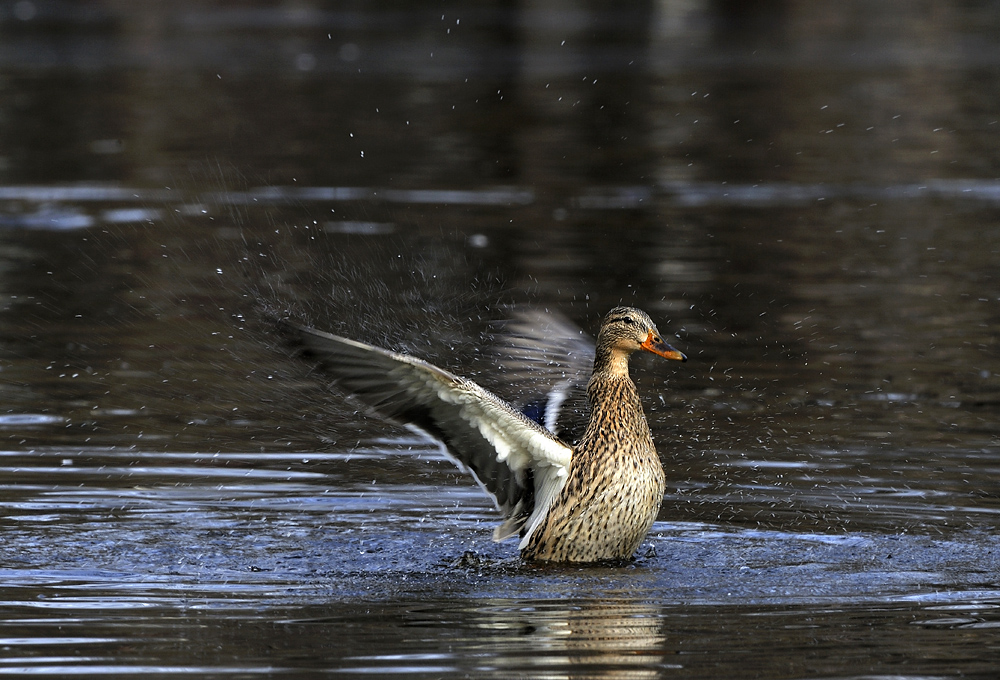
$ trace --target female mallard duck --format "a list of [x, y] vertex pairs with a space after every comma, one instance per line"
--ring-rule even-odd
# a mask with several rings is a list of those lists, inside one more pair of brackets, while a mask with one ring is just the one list
[[[345, 388], [389, 418], [421, 428], [443, 442], [451, 454], [470, 469], [496, 501], [506, 520], [493, 533], [497, 541], [519, 533], [521, 557], [529, 561], [590, 562], [631, 558], [657, 516], [666, 481], [628, 366], [629, 356], [639, 348], [669, 359], [687, 361], [684, 355], [663, 341], [649, 316], [636, 308], [618, 307], [609, 312], [600, 328], [594, 353], [593, 372], [586, 389], [590, 410], [589, 422], [576, 445], [569, 444], [498, 397], [473, 382], [415, 358], [287, 322], [286, 326], [309, 354]], [[554, 428], [551, 407], [544, 422]]]

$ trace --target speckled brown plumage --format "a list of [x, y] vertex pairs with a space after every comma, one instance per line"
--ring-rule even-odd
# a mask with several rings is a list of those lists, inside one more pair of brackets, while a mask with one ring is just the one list
[[[382, 415], [419, 428], [441, 441], [461, 464], [468, 467], [494, 499], [506, 520], [494, 532], [495, 540], [520, 535], [521, 556], [529, 561], [590, 562], [630, 558], [651, 527], [663, 496], [665, 478], [634, 384], [628, 374], [629, 355], [640, 349], [671, 359], [685, 360], [685, 356], [662, 341], [652, 320], [638, 308], [614, 308], [603, 321], [594, 352], [593, 372], [586, 389], [591, 417], [575, 447], [479, 385], [421, 360], [288, 322], [281, 328], [341, 386], [368, 403]], [[544, 333], [537, 341], [525, 335], [519, 348], [527, 372], [545, 355], [534, 350], [545, 343]], [[566, 386], [575, 381], [563, 379], [550, 394], [555, 411], [546, 405], [546, 423], [568, 396]], [[577, 358], [583, 355], [578, 338], [568, 344]], [[549, 329], [565, 328], [565, 324], [553, 323]]]
[[616, 308], [607, 315], [598, 337], [593, 376], [586, 387], [592, 415], [583, 436], [574, 448], [567, 481], [543, 521], [521, 553], [526, 560], [573, 562], [624, 559], [632, 556], [648, 532], [657, 514], [665, 488], [665, 476], [634, 384], [628, 373], [628, 358], [651, 335], [658, 341], [656, 327], [645, 313], [632, 308]]

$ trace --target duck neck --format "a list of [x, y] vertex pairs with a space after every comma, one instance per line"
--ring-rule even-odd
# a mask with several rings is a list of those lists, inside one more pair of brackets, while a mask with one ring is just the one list
[[611, 347], [598, 347], [595, 356], [593, 375], [596, 376], [601, 374], [612, 377], [629, 379], [629, 361], [630, 353]]
[[588, 396], [592, 409], [596, 411], [609, 407], [615, 408], [625, 405], [631, 406], [639, 404], [637, 391], [629, 375], [629, 353], [615, 348], [599, 348], [596, 354], [593, 375], [588, 384]]
[[644, 442], [650, 439], [649, 433], [636, 388], [629, 375], [628, 368], [629, 353], [618, 350], [597, 353], [594, 372], [587, 389], [591, 410], [590, 420], [579, 444], [581, 449], [589, 450], [595, 446], [592, 442], [598, 442], [596, 450], [631, 450], [634, 443], [640, 441]]

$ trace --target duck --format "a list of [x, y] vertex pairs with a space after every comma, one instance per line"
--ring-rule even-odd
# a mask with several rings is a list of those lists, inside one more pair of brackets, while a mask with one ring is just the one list
[[[280, 327], [298, 352], [330, 377], [338, 388], [367, 404], [380, 416], [420, 430], [439, 441], [459, 466], [469, 470], [494, 500], [504, 519], [492, 534], [495, 541], [517, 536], [521, 560], [542, 563], [596, 563], [631, 560], [655, 521], [665, 490], [665, 476], [635, 385], [629, 374], [629, 357], [640, 350], [671, 360], [686, 361], [687, 356], [665, 342], [650, 316], [636, 307], [618, 306], [605, 315], [592, 350], [593, 362], [584, 393], [589, 412], [577, 438], [561, 433], [555, 417], [573, 381], [571, 373], [561, 370], [559, 361], [543, 361], [544, 334], [521, 333], [519, 366], [530, 375], [533, 364], [541, 372], [546, 364], [565, 377], [534, 410], [537, 418], [474, 382], [421, 359], [284, 319]], [[590, 355], [576, 338], [572, 363]]]

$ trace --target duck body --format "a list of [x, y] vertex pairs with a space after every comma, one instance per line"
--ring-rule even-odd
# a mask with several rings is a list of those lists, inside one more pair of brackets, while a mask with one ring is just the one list
[[[468, 467], [494, 499], [506, 519], [494, 532], [495, 541], [517, 535], [522, 558], [531, 561], [581, 563], [628, 559], [634, 554], [654, 522], [665, 490], [665, 476], [628, 367], [628, 357], [639, 348], [669, 359], [687, 360], [681, 353], [664, 343], [650, 318], [637, 308], [617, 307], [605, 317], [594, 350], [593, 371], [586, 388], [590, 415], [580, 440], [571, 446], [500, 398], [472, 382], [415, 358], [293, 324], [284, 324], [301, 348], [347, 389], [383, 415], [417, 427], [441, 441], [460, 465]], [[554, 401], [562, 403], [565, 391]]]
[[597, 372], [588, 385], [588, 395], [591, 405], [591, 418], [583, 436], [574, 448], [566, 483], [546, 515], [545, 521], [533, 534], [521, 554], [526, 561], [585, 562], [626, 559], [632, 556], [648, 532], [658, 512], [665, 488], [665, 473], [654, 446], [635, 386], [627, 374], [619, 377]]

